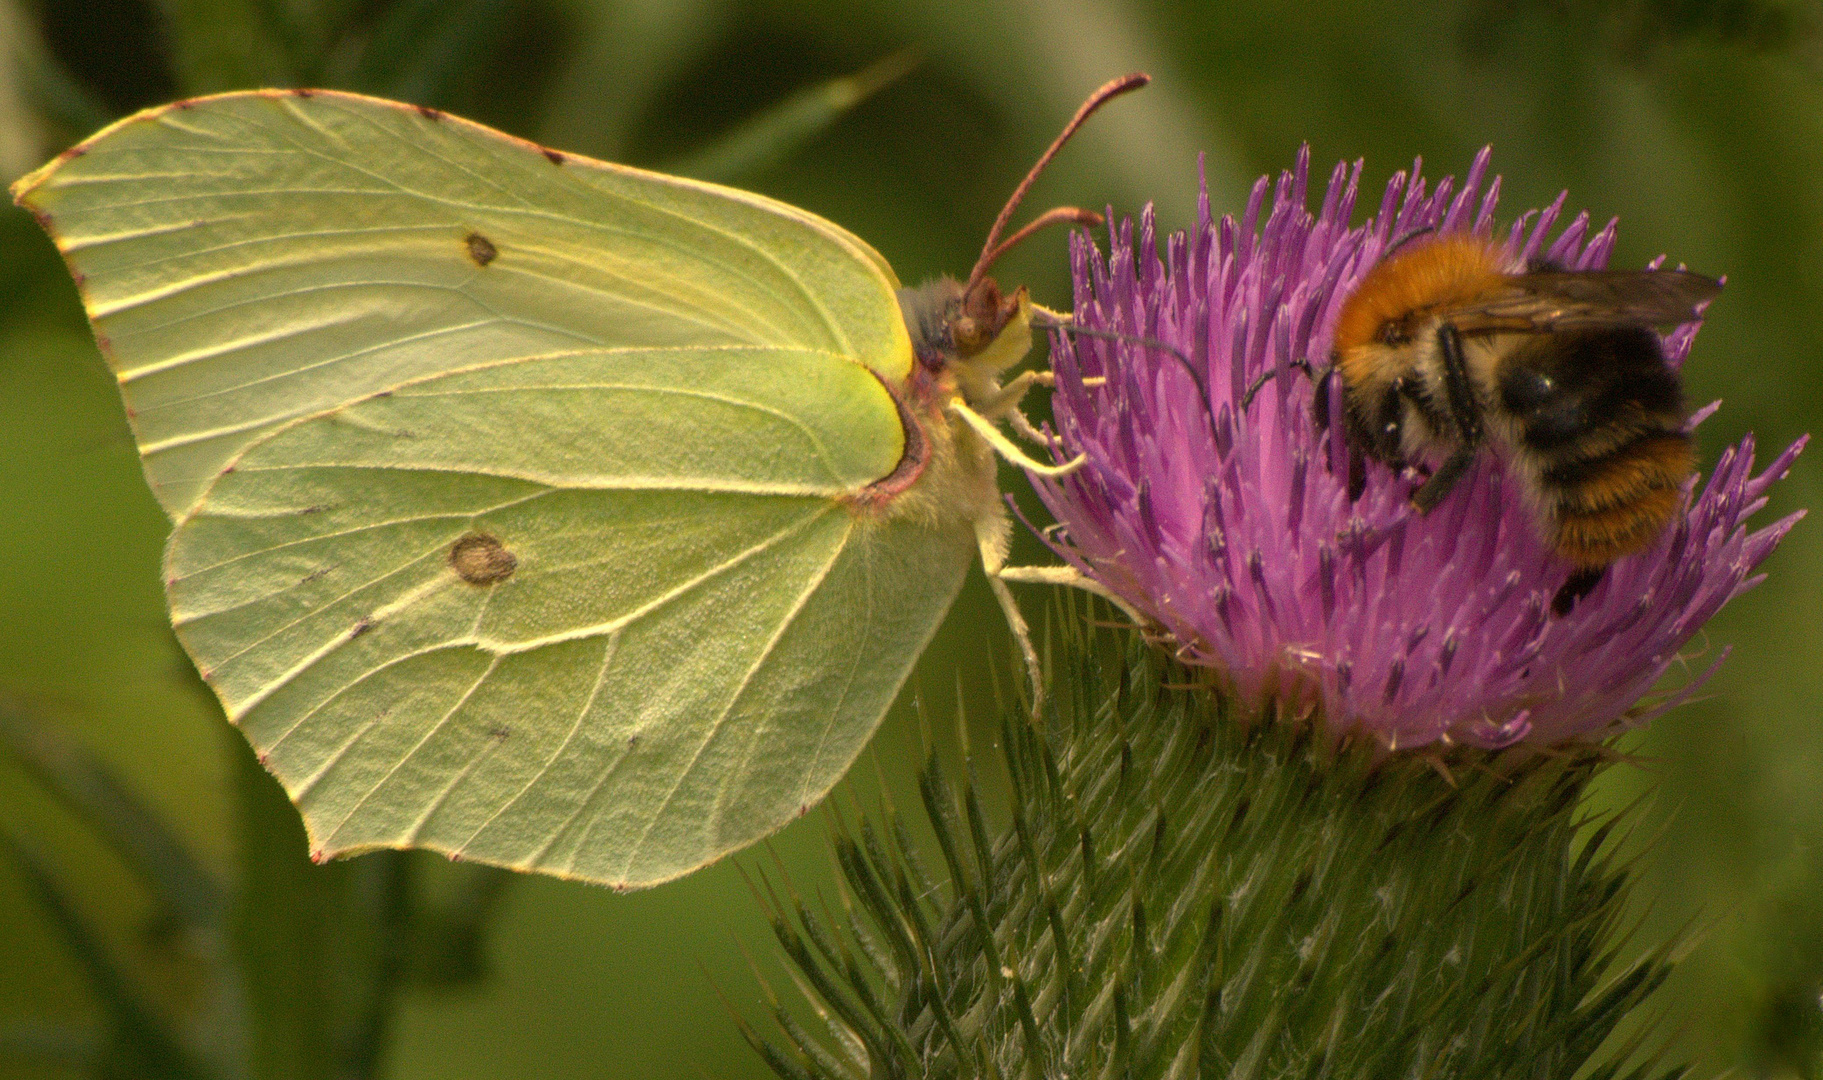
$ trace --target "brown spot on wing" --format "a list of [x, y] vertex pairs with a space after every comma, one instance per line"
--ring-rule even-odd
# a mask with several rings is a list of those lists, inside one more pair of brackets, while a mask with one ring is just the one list
[[517, 559], [495, 536], [477, 531], [465, 534], [452, 545], [449, 555], [450, 565], [463, 580], [477, 586], [490, 585], [509, 577], [516, 571]]
[[565, 155], [559, 151], [547, 148], [542, 148], [541, 153], [554, 165], [563, 165], [566, 159]]
[[486, 267], [498, 257], [498, 249], [490, 240], [477, 232], [472, 232], [465, 239], [465, 244], [470, 258], [480, 267]]
[[442, 119], [444, 114], [439, 110], [432, 107], [417, 104], [416, 108], [420, 115], [432, 121], [438, 121]]

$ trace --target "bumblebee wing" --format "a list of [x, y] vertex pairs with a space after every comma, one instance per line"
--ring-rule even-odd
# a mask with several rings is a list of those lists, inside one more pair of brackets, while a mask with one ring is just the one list
[[1475, 333], [1577, 330], [1629, 324], [1671, 326], [1698, 318], [1698, 306], [1717, 295], [1722, 287], [1717, 280], [1685, 270], [1663, 271], [1546, 271], [1513, 276], [1503, 289], [1474, 303], [1453, 318], [1462, 333]]

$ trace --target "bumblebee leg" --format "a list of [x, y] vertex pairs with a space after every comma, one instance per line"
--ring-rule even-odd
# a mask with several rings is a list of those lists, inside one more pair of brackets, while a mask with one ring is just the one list
[[1444, 323], [1437, 330], [1438, 344], [1443, 363], [1445, 396], [1450, 419], [1457, 430], [1457, 446], [1443, 463], [1413, 495], [1412, 504], [1421, 513], [1428, 513], [1438, 505], [1472, 465], [1483, 434], [1480, 414], [1466, 368], [1460, 335], [1452, 325]]
[[1412, 505], [1421, 514], [1428, 514], [1443, 500], [1472, 465], [1477, 453], [1473, 447], [1462, 446], [1453, 451], [1438, 469], [1430, 475], [1412, 496]]
[[[1324, 389], [1330, 368], [1326, 367], [1319, 371], [1313, 367], [1307, 358], [1298, 358], [1287, 361], [1287, 369], [1299, 371], [1312, 380], [1323, 403], [1318, 412], [1320, 425], [1326, 423], [1327, 411], [1327, 395]], [[1254, 398], [1261, 389], [1279, 373], [1280, 369], [1275, 366], [1269, 368], [1255, 379], [1245, 391], [1239, 405], [1239, 411], [1245, 413], [1250, 407]]]
[[1366, 457], [1360, 450], [1351, 448], [1348, 453], [1347, 491], [1351, 503], [1359, 500], [1365, 492], [1366, 482]]
[[1572, 573], [1557, 593], [1552, 602], [1552, 613], [1560, 618], [1567, 615], [1577, 602], [1594, 590], [1606, 573], [1606, 566], [1592, 569], [1582, 568]]
[[1473, 387], [1469, 379], [1460, 336], [1455, 327], [1446, 322], [1439, 326], [1437, 336], [1444, 369], [1444, 382], [1447, 404], [1451, 419], [1457, 428], [1458, 440], [1463, 447], [1472, 451], [1482, 440], [1482, 423]]

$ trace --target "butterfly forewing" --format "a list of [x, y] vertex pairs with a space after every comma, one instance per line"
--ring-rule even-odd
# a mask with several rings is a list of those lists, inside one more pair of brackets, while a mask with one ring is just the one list
[[556, 154], [441, 114], [347, 94], [262, 92], [199, 100], [127, 119], [17, 186], [66, 253], [123, 392], [152, 487], [178, 524], [167, 555], [168, 588], [177, 632], [228, 711], [300, 806], [318, 853], [419, 845], [494, 863], [633, 886], [671, 878], [770, 832], [822, 797], [859, 751], [947, 608], [975, 549], [971, 529], [859, 512], [853, 494], [896, 468], [908, 444], [893, 394], [912, 366], [891, 272], [867, 245], [815, 216], [751, 195]]
[[23, 200], [45, 218], [78, 276], [102, 346], [120, 379], [154, 490], [173, 517], [181, 514], [235, 454], [276, 425], [424, 376], [496, 360], [602, 346], [769, 345], [825, 350], [901, 379], [911, 359], [892, 294], [896, 283], [865, 244], [826, 222], [757, 196], [545, 151], [453, 117], [348, 94], [267, 92], [231, 95], [155, 110], [123, 121], [20, 185]]

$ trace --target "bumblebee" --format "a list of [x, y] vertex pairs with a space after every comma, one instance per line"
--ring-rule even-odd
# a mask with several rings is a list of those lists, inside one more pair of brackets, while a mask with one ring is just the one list
[[1676, 511], [1695, 461], [1680, 380], [1667, 361], [1657, 328], [1689, 322], [1721, 288], [1717, 280], [1687, 271], [1570, 271], [1547, 264], [1518, 265], [1501, 247], [1477, 236], [1421, 236], [1400, 244], [1366, 275], [1340, 308], [1331, 361], [1340, 378], [1347, 435], [1363, 453], [1399, 469], [1411, 462], [1436, 466], [1411, 497], [1420, 514], [1434, 510], [1489, 444], [1505, 456], [1543, 535], [1576, 569], [1552, 602], [1559, 616], [1594, 588], [1610, 563], [1653, 542]]

